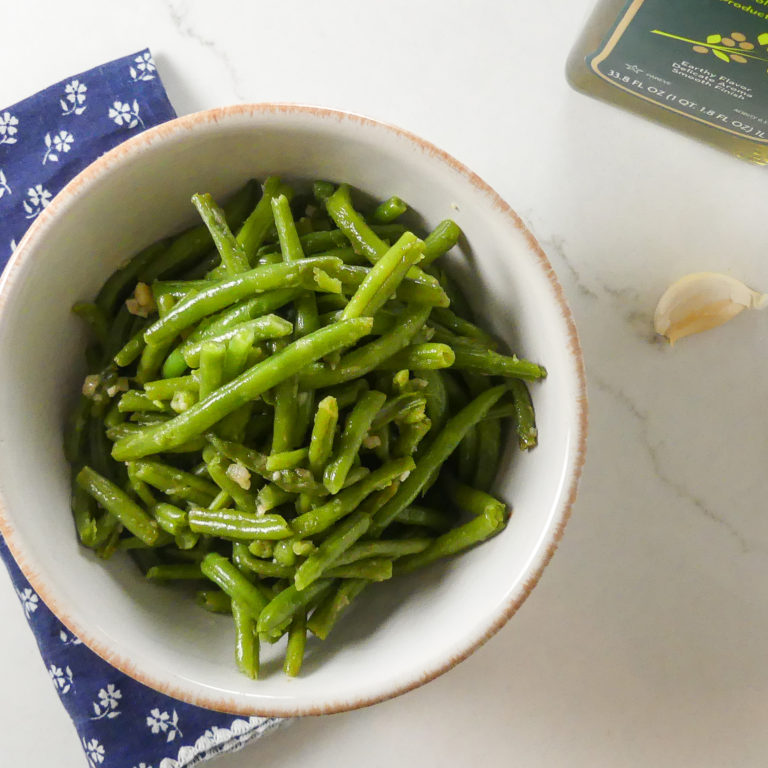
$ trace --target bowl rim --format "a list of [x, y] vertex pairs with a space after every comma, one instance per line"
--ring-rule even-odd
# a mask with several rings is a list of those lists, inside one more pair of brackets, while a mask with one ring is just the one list
[[67, 183], [35, 220], [20, 241], [0, 278], [0, 323], [17, 273], [32, 248], [61, 208], [75, 195], [93, 184], [119, 160], [141, 152], [155, 141], [167, 139], [200, 126], [233, 118], [269, 114], [284, 114], [345, 120], [394, 133], [461, 175], [488, 198], [489, 203], [522, 234], [550, 284], [567, 330], [570, 357], [576, 374], [576, 440], [569, 467], [569, 479], [559, 508], [555, 512], [548, 543], [529, 564], [530, 572], [521, 589], [501, 604], [495, 619], [483, 634], [459, 652], [422, 675], [390, 686], [377, 693], [352, 700], [330, 700], [319, 707], [269, 702], [248, 705], [223, 693], [213, 694], [176, 685], [138, 669], [131, 659], [110, 648], [108, 641], [97, 638], [71, 615], [71, 611], [37, 571], [33, 558], [16, 540], [14, 527], [0, 492], [0, 532], [20, 569], [42, 601], [65, 626], [96, 654], [116, 669], [150, 688], [187, 703], [217, 711], [247, 716], [282, 717], [331, 714], [358, 709], [390, 699], [417, 688], [447, 672], [483, 645], [507, 623], [529, 596], [555, 552], [570, 518], [586, 456], [588, 417], [585, 368], [578, 333], [561, 285], [543, 249], [510, 205], [485, 181], [450, 154], [411, 132], [392, 124], [349, 111], [289, 102], [259, 102], [208, 109], [172, 119], [133, 136], [98, 158]]

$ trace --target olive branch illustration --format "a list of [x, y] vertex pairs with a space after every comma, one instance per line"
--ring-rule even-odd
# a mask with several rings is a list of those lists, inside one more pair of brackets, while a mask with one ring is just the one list
[[[726, 62], [746, 63], [748, 59], [768, 63], [768, 58], [757, 54], [755, 50], [755, 45], [747, 40], [745, 35], [737, 32], [725, 37], [719, 34], [711, 34], [703, 41], [696, 40], [658, 30], [651, 30], [651, 33], [693, 45], [693, 50], [698, 53], [706, 53], [711, 51], [715, 57]], [[757, 43], [762, 46], [768, 46], [768, 33], [761, 33], [757, 39]]]

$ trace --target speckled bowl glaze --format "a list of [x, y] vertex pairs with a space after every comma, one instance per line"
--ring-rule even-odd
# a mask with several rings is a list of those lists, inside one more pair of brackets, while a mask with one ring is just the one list
[[[576, 330], [559, 283], [544, 253], [513, 211], [487, 184], [449, 155], [404, 130], [352, 114], [295, 105], [259, 104], [217, 109], [176, 119], [132, 138], [88, 167], [51, 202], [22, 240], [0, 282], [0, 530], [32, 586], [68, 628], [115, 667], [154, 688], [188, 702], [232, 713], [286, 715], [332, 713], [372, 704], [425, 683], [457, 664], [503, 626], [527, 597], [556, 548], [573, 503], [585, 451], [586, 405], [583, 364]], [[75, 300], [91, 297], [121, 261], [148, 243], [196, 220], [189, 195], [202, 190], [223, 198], [248, 178], [277, 173], [289, 178], [345, 180], [378, 199], [398, 193], [420, 214], [427, 229], [448, 216], [457, 220], [467, 241], [448, 258], [482, 319], [516, 352], [546, 365], [550, 377], [533, 388], [541, 445], [525, 456], [515, 450], [511, 434], [494, 490], [515, 509], [504, 533], [463, 556], [368, 590], [325, 643], [310, 641], [304, 669], [299, 679], [286, 679], [280, 671], [281, 645], [264, 650], [264, 679], [250, 682], [234, 668], [230, 622], [179, 599], [176, 593], [144, 582], [129, 559], [119, 555], [105, 564], [77, 545], [69, 510], [69, 473], [61, 449], [63, 424], [83, 378], [83, 331], [69, 310]]]

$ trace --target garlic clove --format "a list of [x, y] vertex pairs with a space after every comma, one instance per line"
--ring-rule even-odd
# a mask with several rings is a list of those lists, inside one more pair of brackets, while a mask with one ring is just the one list
[[732, 277], [724, 274], [711, 272], [701, 272], [686, 275], [670, 285], [658, 302], [654, 316], [654, 328], [657, 333], [666, 337], [671, 344], [683, 337], [722, 325], [746, 309], [762, 309], [768, 305], [768, 294], [761, 294]]

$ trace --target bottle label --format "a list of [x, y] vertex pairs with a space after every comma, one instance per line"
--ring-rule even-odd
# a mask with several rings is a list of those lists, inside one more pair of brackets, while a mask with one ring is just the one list
[[603, 42], [599, 50], [587, 57], [587, 64], [598, 76], [615, 87], [672, 111], [721, 130], [760, 143], [768, 143], [768, 0], [630, 0]]

